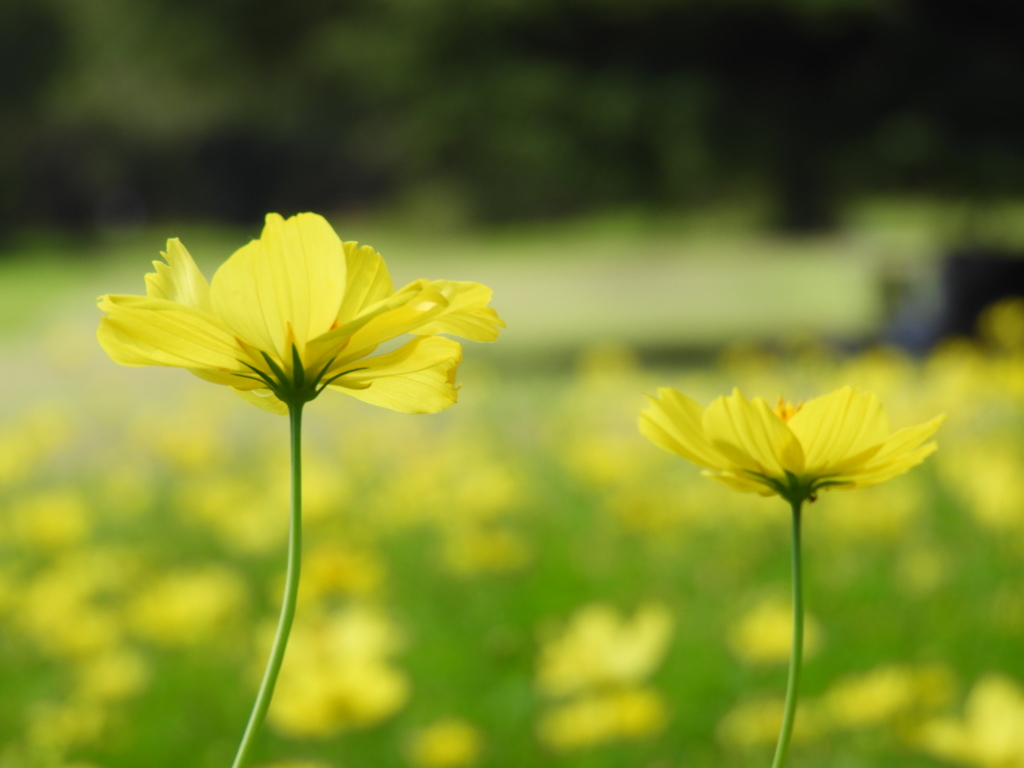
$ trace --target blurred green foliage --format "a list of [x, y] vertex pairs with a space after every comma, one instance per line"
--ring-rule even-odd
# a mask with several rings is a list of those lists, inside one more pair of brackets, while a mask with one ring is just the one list
[[271, 210], [401, 207], [426, 220], [509, 219], [623, 205], [684, 206], [725, 197], [759, 196], [774, 201], [777, 222], [800, 229], [830, 224], [843, 198], [867, 190], [911, 190], [970, 196], [1021, 192], [1024, 60], [1017, 42], [1024, 27], [1020, 8], [991, 0], [972, 4], [833, 0], [572, 0], [440, 0], [311, 0], [287, 5], [259, 0], [6, 0], [0, 13], [0, 232], [57, 224], [81, 228], [148, 218], [195, 217], [250, 221]]
[[[635, 428], [643, 394], [671, 384], [703, 403], [739, 384], [748, 395], [805, 399], [848, 383], [879, 393], [896, 429], [948, 411], [937, 454], [915, 471], [876, 488], [823, 494], [807, 513], [808, 658], [793, 766], [1007, 768], [1024, 760], [1019, 734], [1024, 732], [1024, 565], [1024, 302], [1012, 299], [983, 314], [978, 341], [953, 341], [918, 359], [884, 347], [845, 355], [807, 338], [784, 353], [736, 343], [704, 365], [645, 365], [625, 346], [608, 343], [589, 349], [558, 371], [542, 370], [527, 356], [486, 358], [484, 345], [467, 345], [459, 404], [435, 416], [409, 417], [327, 394], [309, 407], [305, 478], [305, 571], [294, 640], [258, 757], [258, 768], [333, 768], [361, 764], [408, 768], [523, 766], [730, 768], [767, 762], [777, 733], [789, 643], [787, 509], [779, 500], [736, 494], [646, 441]], [[73, 264], [59, 250], [28, 252], [0, 269], [0, 323], [18, 322], [0, 348], [0, 760], [1, 768], [212, 768], [229, 763], [252, 698], [281, 594], [287, 503], [286, 423], [180, 370], [117, 368], [96, 345], [93, 297], [103, 289], [139, 290], [141, 253], [158, 249], [163, 235], [107, 232], [107, 261]], [[646, 239], [631, 240], [629, 221], [590, 230], [538, 225], [530, 238], [414, 240], [398, 229], [353, 233], [408, 259], [394, 274], [467, 253], [477, 270], [507, 260], [532, 277], [538, 266], [587, 254], [591, 274], [634, 252], [676, 251], [679, 234], [642, 225]], [[180, 233], [208, 270], [235, 247], [237, 230], [190, 228]], [[894, 224], [894, 209], [873, 213], [876, 235]], [[744, 258], [765, 261], [780, 257], [764, 242]], [[768, 327], [779, 320], [765, 310], [749, 320]], [[517, 299], [496, 285], [499, 310]]]
[[[960, 342], [918, 362], [886, 349], [844, 358], [812, 345], [790, 358], [751, 348], [729, 349], [712, 366], [646, 370], [623, 348], [592, 349], [569, 375], [495, 371], [468, 353], [461, 403], [440, 415], [414, 418], [326, 395], [308, 410], [305, 568], [296, 629], [259, 755], [259, 766], [368, 764], [412, 768], [491, 766], [741, 766], [768, 761], [777, 731], [788, 649], [788, 518], [783, 502], [731, 492], [643, 439], [634, 424], [644, 394], [669, 383], [705, 402], [737, 383], [751, 394], [807, 398], [847, 382], [877, 391], [898, 428], [948, 409], [939, 452], [920, 469], [876, 488], [825, 494], [807, 510], [808, 653], [794, 766], [1002, 767], [1024, 759], [1014, 735], [1024, 723], [1024, 638], [1022, 430], [1024, 309], [1019, 302], [989, 316], [985, 346]], [[5, 768], [224, 766], [247, 714], [280, 597], [288, 490], [285, 422], [179, 371], [116, 368], [91, 344], [92, 323], [62, 322], [3, 358], [8, 396], [0, 416], [0, 761]], [[463, 750], [415, 748], [452, 718], [463, 727]]]

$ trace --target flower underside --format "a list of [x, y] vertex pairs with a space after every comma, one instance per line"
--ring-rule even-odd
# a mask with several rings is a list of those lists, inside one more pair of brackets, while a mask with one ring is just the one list
[[794, 503], [814, 499], [818, 491], [831, 488], [848, 489], [877, 484], [909, 470], [935, 450], [937, 444], [928, 441], [946, 417], [939, 416], [921, 425], [890, 433], [888, 418], [876, 395], [846, 386], [832, 393], [795, 406], [781, 398], [773, 410], [761, 397], [748, 401], [737, 388], [730, 396], [719, 397], [706, 408], [671, 388], [662, 388], [640, 415], [639, 430], [659, 446], [705, 468], [705, 474], [736, 489], [766, 495], [778, 495]]
[[[306, 213], [285, 219], [276, 214], [268, 214], [262, 236], [232, 254], [208, 283], [180, 241], [169, 239], [163, 262], [154, 262], [155, 272], [146, 276], [146, 296], [106, 295], [98, 303], [105, 314], [98, 332], [100, 343], [114, 361], [126, 365], [159, 365], [186, 368], [200, 378], [230, 387], [248, 401], [274, 412], [284, 413], [289, 405], [309, 401], [329, 387], [370, 403], [409, 413], [437, 412], [457, 401], [455, 373], [461, 358], [461, 345], [441, 333], [478, 341], [494, 341], [504, 323], [489, 305], [491, 290], [477, 283], [420, 279], [395, 291], [383, 259], [371, 247], [341, 241], [323, 217]], [[404, 345], [384, 354], [374, 355], [379, 345], [400, 337], [412, 337]]]
[[366, 369], [358, 367], [327, 375], [337, 357], [333, 357], [324, 364], [315, 375], [308, 378], [297, 347], [292, 345], [292, 375], [287, 374], [265, 351], [260, 353], [271, 373], [269, 373], [244, 361], [238, 361], [251, 370], [252, 374], [234, 374], [242, 378], [262, 383], [277, 399], [286, 404], [295, 404], [308, 402], [316, 398], [329, 386], [348, 374], [355, 373]]

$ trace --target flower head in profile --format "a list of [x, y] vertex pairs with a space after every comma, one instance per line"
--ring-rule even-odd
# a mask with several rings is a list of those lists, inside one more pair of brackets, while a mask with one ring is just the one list
[[813, 498], [818, 490], [830, 488], [849, 489], [879, 484], [918, 465], [937, 448], [935, 441], [927, 442], [946, 418], [942, 414], [923, 424], [891, 433], [888, 418], [876, 395], [847, 387], [797, 406], [781, 401], [774, 409], [759, 397], [748, 401], [737, 388], [732, 395], [719, 397], [706, 408], [671, 388], [662, 388], [640, 415], [639, 428], [653, 443], [706, 469], [705, 474], [742, 491], [781, 496], [794, 503]]
[[421, 729], [415, 733], [408, 747], [408, 760], [416, 768], [467, 768], [477, 763], [483, 749], [483, 739], [479, 730], [468, 722], [460, 718], [449, 717], [438, 721]]
[[[261, 237], [240, 248], [219, 268], [209, 284], [179, 239], [169, 239], [164, 262], [153, 262], [157, 271], [146, 276], [147, 296], [105, 295], [98, 302], [105, 315], [98, 330], [99, 343], [115, 362], [129, 366], [159, 365], [185, 368], [205, 380], [230, 386], [247, 400], [275, 412], [284, 413], [289, 405], [310, 401], [328, 387], [370, 403], [408, 413], [437, 412], [456, 402], [455, 370], [461, 359], [461, 344], [439, 334], [449, 334], [476, 341], [494, 341], [504, 323], [488, 305], [492, 291], [478, 283], [420, 279], [396, 291], [382, 257], [370, 247], [341, 241], [328, 222], [318, 214], [302, 213], [287, 219], [269, 213]], [[407, 334], [413, 338], [391, 352], [374, 355], [379, 345]]]

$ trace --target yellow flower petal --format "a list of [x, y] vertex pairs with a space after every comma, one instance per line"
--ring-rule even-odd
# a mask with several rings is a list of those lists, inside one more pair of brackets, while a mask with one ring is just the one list
[[[423, 311], [440, 312], [442, 307], [422, 307], [415, 311], [390, 315], [352, 343], [352, 337], [365, 326], [380, 316], [420, 300], [425, 303], [436, 304], [439, 299], [437, 293], [429, 290], [424, 296], [424, 290], [428, 281], [422, 280], [403, 287], [400, 291], [363, 309], [360, 314], [326, 333], [312, 340], [307, 344], [305, 358], [308, 368], [318, 370], [333, 358], [337, 359], [345, 352], [343, 360], [351, 360], [371, 353], [380, 341], [392, 338], [393, 329], [401, 324], [401, 318], [412, 319], [413, 324], [421, 322]], [[401, 329], [394, 335], [401, 335]]]
[[368, 245], [360, 246], [355, 242], [345, 242], [343, 246], [347, 265], [347, 278], [343, 301], [337, 315], [338, 323], [345, 323], [360, 315], [370, 307], [378, 302], [391, 297], [395, 291], [386, 265], [381, 255]]
[[229, 371], [216, 369], [188, 368], [189, 372], [205, 381], [217, 384], [224, 385], [243, 390], [257, 389], [263, 387], [263, 382], [248, 378], [251, 369], [244, 369], [245, 376], [239, 375], [244, 372], [240, 370]]
[[898, 431], [889, 437], [878, 452], [862, 465], [843, 473], [842, 479], [849, 481], [851, 487], [860, 487], [877, 484], [903, 473], [920, 463], [938, 448], [936, 442], [921, 445], [936, 432], [947, 417], [943, 414], [923, 424]]
[[244, 400], [264, 410], [277, 415], [288, 415], [288, 406], [276, 397], [270, 390], [265, 388], [249, 390], [245, 390], [234, 388], [232, 390]]
[[291, 347], [294, 342], [302, 355], [307, 341], [328, 332], [334, 324], [343, 298], [346, 281], [346, 261], [341, 241], [326, 220], [316, 214], [304, 213], [285, 220], [279, 214], [268, 214], [261, 238], [239, 249], [218, 269], [211, 286], [211, 300], [217, 315], [244, 340], [263, 351], [275, 353], [281, 361], [291, 361]]
[[457, 401], [457, 388], [455, 384], [455, 374], [462, 355], [461, 345], [453, 340], [433, 336], [417, 338], [391, 353], [358, 361], [356, 365], [361, 369], [339, 379], [331, 388], [342, 391], [365, 402], [405, 413], [434, 413], [445, 409]]
[[845, 387], [796, 409], [781, 410], [786, 421], [758, 397], [748, 402], [737, 388], [731, 396], [718, 398], [702, 412], [698, 404], [670, 389], [659, 390], [659, 398], [640, 414], [640, 431], [656, 444], [710, 470], [703, 473], [740, 491], [782, 495], [794, 503], [812, 498], [817, 490], [828, 488], [853, 488], [882, 482], [904, 472], [924, 460], [936, 447], [934, 443], [923, 444], [938, 428], [946, 417], [939, 416], [927, 423], [889, 435], [888, 419], [877, 397]]
[[705, 410], [702, 421], [705, 434], [711, 444], [739, 468], [776, 478], [784, 478], [786, 470], [799, 475], [804, 469], [804, 459], [800, 444], [786, 425], [760, 397], [749, 402], [736, 388], [731, 396], [717, 398]]
[[879, 484], [906, 472], [921, 463], [930, 455], [936, 451], [938, 446], [936, 442], [932, 442], [883, 464], [876, 464], [848, 476], [848, 482], [843, 483], [843, 487], [856, 488]]
[[640, 432], [657, 445], [694, 463], [709, 468], [722, 468], [726, 463], [725, 459], [713, 448], [704, 435], [702, 421], [704, 410], [698, 403], [671, 388], [659, 388], [657, 398], [648, 398], [649, 407], [640, 413], [639, 426]]
[[718, 481], [738, 491], [749, 493], [756, 493], [762, 496], [768, 496], [777, 495], [777, 492], [762, 483], [753, 481], [744, 476], [732, 473], [725, 473], [710, 471], [705, 471], [701, 474], [705, 476]]
[[101, 346], [115, 362], [129, 366], [157, 365], [207, 370], [216, 373], [245, 372], [245, 368], [239, 361], [245, 358], [245, 353], [229, 330], [216, 318], [193, 308], [164, 299], [109, 295], [101, 298], [99, 306], [108, 316], [101, 320], [98, 336]]
[[[428, 286], [421, 290], [410, 292], [405, 303], [376, 316], [353, 333], [344, 350], [344, 361], [351, 361], [371, 353], [379, 344], [414, 331], [437, 316], [445, 310], [447, 303], [441, 294]], [[405, 295], [405, 288], [398, 294]]]
[[177, 237], [167, 240], [167, 252], [160, 252], [166, 262], [153, 261], [156, 272], [145, 276], [148, 297], [163, 299], [179, 303], [208, 313], [212, 312], [209, 284], [196, 265], [190, 254]]
[[788, 425], [801, 444], [805, 457], [805, 471], [809, 474], [817, 474], [827, 469], [830, 473], [844, 470], [847, 464], [857, 465], [879, 449], [889, 434], [888, 418], [877, 396], [872, 393], [860, 393], [855, 388], [843, 387], [835, 392], [809, 401], [789, 420]]
[[448, 306], [438, 317], [413, 332], [422, 335], [429, 335], [445, 333], [476, 341], [490, 342], [498, 338], [500, 328], [506, 327], [494, 309], [488, 306], [493, 293], [491, 289], [479, 283], [438, 280], [430, 282], [430, 286], [441, 293], [447, 301]]
[[945, 414], [942, 414], [919, 426], [905, 428], [894, 433], [888, 437], [878, 452], [872, 458], [868, 466], [875, 465], [898, 458], [902, 455], [914, 450], [937, 431], [947, 418]]

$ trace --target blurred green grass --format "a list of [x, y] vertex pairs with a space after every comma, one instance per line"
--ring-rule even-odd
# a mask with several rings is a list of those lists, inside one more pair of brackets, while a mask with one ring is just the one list
[[[939, 370], [927, 378], [901, 358], [793, 361], [744, 358], [713, 369], [643, 371], [607, 351], [590, 356], [575, 376], [497, 376], [484, 365], [467, 366], [463, 403], [438, 417], [410, 418], [324, 397], [309, 410], [307, 578], [322, 587], [299, 607], [305, 623], [362, 607], [385, 614], [401, 638], [388, 663], [407, 679], [411, 693], [394, 711], [359, 727], [344, 706], [334, 712], [340, 734], [304, 738], [273, 727], [261, 743], [261, 760], [312, 757], [334, 764], [406, 765], [407, 744], [417, 729], [442, 717], [461, 716], [479, 729], [486, 746], [480, 765], [739, 766], [767, 759], [771, 743], [726, 735], [724, 718], [752, 697], [782, 695], [785, 657], [770, 651], [768, 661], [736, 640], [736, 627], [767, 599], [786, 598], [788, 567], [785, 504], [724, 490], [641, 440], [632, 423], [642, 393], [671, 382], [701, 397], [737, 382], [758, 393], [774, 386], [805, 395], [844, 380], [876, 385], [900, 427], [934, 411], [950, 394]], [[170, 389], [140, 393], [135, 371], [87, 368], [60, 413], [39, 410], [5, 426], [4, 446], [22, 429], [22, 451], [39, 442], [23, 471], [3, 477], [5, 520], [0, 546], [4, 582], [1, 735], [9, 765], [38, 765], [46, 746], [98, 766], [216, 766], [228, 760], [249, 702], [263, 648], [255, 639], [274, 615], [284, 553], [283, 422], [177, 373]], [[824, 641], [808, 661], [804, 688], [808, 708], [820, 710], [842, 678], [886, 667], [941, 670], [938, 701], [858, 699], [865, 725], [828, 724], [797, 747], [793, 765], [938, 766], [913, 740], [914, 729], [942, 714], [958, 714], [963, 694], [992, 670], [1024, 679], [1018, 648], [1024, 627], [1019, 511], [1002, 530], [975, 516], [954, 471], [938, 460], [876, 491], [825, 495], [807, 514], [808, 605]], [[582, 606], [606, 603], [628, 615], [652, 600], [670, 612], [674, 626], [667, 655], [646, 684], [662, 698], [672, 717], [663, 731], [561, 754], [537, 741], [538, 722], [557, 705], [536, 683], [541, 650]], [[140, 686], [93, 702], [108, 717], [96, 737], [65, 740], [38, 715], [43, 701], [59, 708], [87, 698], [81, 671], [109, 643], [141, 655], [147, 674]], [[147, 613], [141, 601], [170, 574], [197, 573], [222, 568], [244, 584], [243, 598], [220, 603], [212, 581], [214, 612], [167, 607]], [[992, 417], [1020, 407], [1004, 393], [991, 391], [991, 369], [980, 376], [971, 409], [955, 409], [942, 449], [950, 452], [991, 430]], [[110, 622], [112, 635], [95, 649], [63, 650], [39, 632], [78, 633], [76, 622]], [[72, 493], [82, 503], [83, 526], [72, 530], [44, 501], [54, 489]], [[97, 558], [107, 587], [82, 594], [69, 582], [83, 558]], [[68, 616], [40, 625], [31, 600], [71, 592]], [[352, 552], [375, 563], [382, 577], [361, 580]], [[323, 557], [344, 575], [323, 586]], [[133, 409], [102, 407], [124, 402], [127, 389], [137, 398]]]
[[[922, 468], [879, 489], [823, 495], [807, 514], [808, 607], [822, 640], [806, 664], [805, 708], [814, 721], [794, 750], [793, 766], [940, 767], [924, 733], [944, 716], [964, 729], [964, 702], [992, 672], [1024, 682], [1020, 644], [1024, 637], [1024, 484], [1014, 470], [1024, 458], [1024, 356], [1019, 350], [957, 345], [918, 361], [884, 349], [837, 357], [812, 344], [789, 356], [737, 346], [706, 366], [643, 368], [625, 346], [607, 343], [575, 353], [568, 373], [505, 365], [467, 344], [460, 404], [439, 416], [407, 417], [327, 395], [309, 408], [307, 447], [307, 585], [299, 616], [307, 651], [282, 680], [311, 674], [326, 687], [303, 696], [283, 684], [281, 702], [301, 722], [325, 722], [319, 733], [306, 733], [278, 717], [261, 740], [260, 764], [303, 758], [331, 765], [409, 766], [410, 747], [424, 727], [453, 716], [472, 724], [483, 743], [479, 766], [742, 766], [768, 762], [775, 725], [756, 708], [784, 692], [785, 660], [770, 619], [789, 589], [786, 505], [730, 492], [642, 440], [634, 427], [643, 394], [671, 384], [704, 402], [738, 384], [750, 395], [801, 399], [850, 383], [878, 391], [898, 428], [947, 410], [939, 453]], [[249, 706], [279, 596], [285, 528], [285, 423], [179, 371], [117, 368], [94, 346], [92, 296], [104, 289], [138, 290], [157, 236], [139, 233], [109, 245], [94, 262], [25, 259], [4, 264], [3, 290], [28, 313], [12, 320], [2, 355], [4, 399], [0, 427], [0, 766], [217, 767], [229, 762]], [[589, 745], [560, 752], [538, 736], [542, 722], [572, 703], [608, 694], [599, 684], [565, 700], [538, 682], [544, 651], [569, 632], [580, 610], [607, 603], [627, 622], [642, 605], [659, 605], [672, 619], [665, 656], [651, 652], [651, 673], [618, 687], [646, 692], [664, 707], [668, 722], [634, 720], [632, 736], [597, 726]], [[533, 263], [574, 255], [581, 270], [620, 256], [588, 247], [614, 238], [594, 232], [561, 251], [554, 236], [538, 237]], [[445, 276], [441, 249], [382, 235], [381, 251], [405, 251], [411, 264]], [[235, 232], [214, 229], [199, 237], [194, 252], [207, 269], [238, 242]], [[520, 253], [468, 239], [452, 252], [476, 255], [482, 266]], [[373, 702], [397, 675], [407, 692], [376, 711]], [[328, 647], [343, 637], [356, 644], [336, 659]], [[988, 765], [979, 747], [964, 765]], [[1004, 704], [1005, 723], [1023, 715]], [[620, 639], [617, 653], [637, 652]]]

